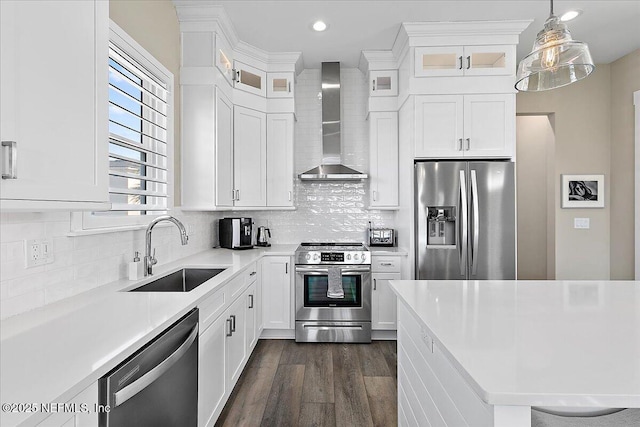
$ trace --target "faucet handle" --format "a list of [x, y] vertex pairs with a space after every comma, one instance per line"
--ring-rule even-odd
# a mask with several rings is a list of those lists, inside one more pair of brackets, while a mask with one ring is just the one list
[[157, 260], [155, 256], [156, 251], [155, 247], [153, 250], [153, 254], [150, 259], [149, 261], [151, 266], [157, 264]]

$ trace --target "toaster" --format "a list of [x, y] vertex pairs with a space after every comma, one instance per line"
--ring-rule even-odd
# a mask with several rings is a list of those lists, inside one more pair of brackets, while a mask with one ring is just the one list
[[369, 228], [369, 246], [385, 246], [390, 247], [396, 245], [396, 234], [394, 229], [386, 228]]

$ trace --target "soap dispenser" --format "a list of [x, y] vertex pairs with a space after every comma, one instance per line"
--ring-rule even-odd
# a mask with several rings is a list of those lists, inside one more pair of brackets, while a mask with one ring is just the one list
[[129, 280], [138, 280], [143, 278], [144, 274], [144, 269], [143, 264], [140, 259], [138, 250], [137, 252], [136, 250], [133, 261], [129, 263]]

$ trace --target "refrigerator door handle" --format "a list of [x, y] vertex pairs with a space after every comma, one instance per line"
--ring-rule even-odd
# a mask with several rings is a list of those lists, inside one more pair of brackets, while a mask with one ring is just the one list
[[460, 201], [459, 216], [461, 219], [461, 227], [459, 227], [459, 232], [457, 233], [458, 241], [457, 243], [459, 255], [460, 273], [462, 276], [466, 276], [467, 252], [467, 243], [468, 239], [467, 232], [468, 228], [467, 207], [466, 179], [464, 170], [459, 170], [459, 193]]
[[477, 275], [479, 236], [479, 213], [478, 200], [477, 177], [476, 170], [470, 170], [471, 180], [471, 199], [473, 214], [473, 228], [471, 258], [471, 275]]

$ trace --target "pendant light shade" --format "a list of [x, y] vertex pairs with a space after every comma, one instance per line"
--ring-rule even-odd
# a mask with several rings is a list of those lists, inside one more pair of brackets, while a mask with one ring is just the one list
[[542, 30], [538, 33], [531, 52], [519, 64], [515, 88], [519, 91], [528, 91], [532, 92], [548, 90], [568, 85], [586, 77], [595, 69], [587, 44], [573, 40], [567, 26], [563, 23], [553, 13], [553, 0], [551, 0], [551, 13]]

